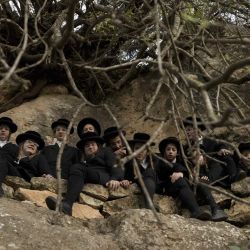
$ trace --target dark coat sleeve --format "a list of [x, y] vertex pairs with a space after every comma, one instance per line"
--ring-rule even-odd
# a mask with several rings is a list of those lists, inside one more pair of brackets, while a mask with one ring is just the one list
[[124, 173], [120, 166], [117, 167], [114, 167], [114, 166], [116, 163], [116, 156], [112, 151], [110, 148], [104, 148], [104, 160], [107, 168], [110, 174], [110, 179], [113, 180], [122, 180], [124, 177]]

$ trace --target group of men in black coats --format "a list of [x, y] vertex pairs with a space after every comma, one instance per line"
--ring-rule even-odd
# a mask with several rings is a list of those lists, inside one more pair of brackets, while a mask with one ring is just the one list
[[[137, 183], [140, 187], [139, 175], [141, 175], [151, 200], [155, 192], [168, 195], [179, 199], [184, 207], [188, 208], [193, 218], [217, 221], [225, 220], [228, 216], [216, 203], [209, 188], [202, 183], [213, 183], [229, 189], [231, 183], [250, 175], [250, 143], [240, 143], [239, 147], [242, 157], [234, 157], [224, 144], [219, 143], [215, 140], [202, 137], [201, 131], [206, 129], [199, 118], [195, 119], [199, 129], [195, 129], [192, 117], [187, 117], [183, 122], [187, 141], [186, 145], [182, 145], [176, 137], [169, 137], [162, 140], [159, 144], [160, 153], [155, 154], [151, 151], [151, 147], [154, 143], [149, 144], [150, 135], [146, 133], [135, 133], [132, 140], [127, 141], [131, 148], [136, 153], [134, 159], [127, 160], [123, 169], [119, 164], [120, 160], [128, 157], [128, 149], [124, 140], [126, 132], [115, 127], [108, 127], [101, 136], [101, 126], [94, 118], [85, 118], [80, 121], [77, 127], [77, 133], [80, 139], [74, 148], [66, 143], [61, 160], [61, 177], [68, 180], [67, 190], [61, 205], [61, 211], [71, 216], [73, 203], [77, 200], [85, 183], [93, 183], [103, 185], [111, 189], [115, 189], [121, 186], [127, 189], [131, 183]], [[56, 164], [59, 150], [67, 133], [67, 129], [70, 122], [66, 119], [59, 119], [50, 126], [57, 141], [52, 145], [46, 146], [40, 134], [34, 131], [27, 131], [16, 136], [16, 144], [8, 142], [11, 134], [17, 132], [17, 125], [8, 117], [0, 117], [0, 197], [4, 194], [2, 184], [6, 175], [19, 176], [28, 181], [35, 176], [42, 176], [46, 178], [56, 178]], [[211, 207], [211, 213], [201, 210], [197, 201], [198, 196]], [[50, 209], [56, 209], [56, 200], [52, 197], [47, 197], [46, 202]], [[145, 208], [151, 207], [145, 195]], [[70, 129], [70, 134], [74, 134], [74, 128]], [[199, 182], [194, 185], [194, 179]], [[192, 191], [195, 186], [196, 192]]]

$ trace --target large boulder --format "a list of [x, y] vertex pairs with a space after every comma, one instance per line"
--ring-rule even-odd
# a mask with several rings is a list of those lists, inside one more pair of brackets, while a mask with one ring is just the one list
[[79, 202], [90, 206], [96, 209], [98, 209], [102, 208], [102, 207], [104, 203], [103, 201], [92, 197], [83, 193], [81, 193], [79, 198]]
[[250, 177], [247, 177], [245, 178], [240, 181], [232, 183], [231, 188], [232, 192], [241, 197], [245, 197], [250, 196]]
[[136, 209], [132, 210], [127, 210], [109, 217], [105, 220], [100, 221], [96, 225], [98, 231], [104, 234], [108, 234], [112, 233], [116, 242], [121, 249], [141, 250], [148, 249], [160, 250], [167, 249], [183, 250], [184, 249], [196, 250], [205, 249], [227, 249], [231, 246], [236, 246], [244, 241], [249, 240], [249, 235], [244, 234], [239, 228], [224, 222], [217, 223], [211, 222], [205, 222], [194, 219], [186, 219], [177, 215], [166, 215], [158, 214], [160, 220], [160, 224], [153, 215], [152, 211], [143, 209]]
[[108, 189], [101, 185], [93, 184], [89, 184], [89, 183], [84, 185], [82, 192], [90, 196], [100, 200], [105, 201], [108, 199], [109, 195]]
[[4, 196], [8, 198], [14, 198], [14, 189], [11, 187], [3, 183], [2, 182], [2, 187], [4, 191]]
[[[233, 203], [231, 207], [228, 212], [229, 217], [227, 221], [235, 225], [240, 226], [246, 225], [250, 225], [250, 205], [242, 203], [242, 202], [235, 201], [231, 202]], [[247, 201], [250, 202], [250, 197], [248, 197], [243, 199]]]
[[123, 198], [132, 194], [141, 194], [141, 191], [137, 184], [133, 183], [135, 184], [132, 184], [127, 188], [126, 189], [120, 186], [119, 185], [118, 189], [114, 190], [108, 190], [109, 192], [109, 198], [108, 198], [109, 200]]
[[131, 195], [124, 198], [114, 200], [105, 202], [103, 206], [102, 212], [105, 216], [109, 216], [127, 209], [137, 209], [142, 207], [143, 203], [143, 199], [141, 195]]
[[[19, 188], [15, 193], [15, 197], [20, 200], [24, 201], [29, 201], [33, 203], [38, 206], [47, 208], [46, 202], [45, 201], [46, 197], [51, 196], [56, 198], [56, 194], [46, 190], [42, 191]], [[99, 211], [89, 206], [76, 203], [74, 203], [72, 211], [72, 216], [77, 218], [84, 219], [102, 218], [102, 216]]]
[[177, 206], [176, 202], [172, 197], [159, 195], [155, 194], [154, 197], [154, 203], [159, 212], [163, 214], [176, 214], [180, 211], [179, 210]]
[[19, 188], [24, 188], [28, 189], [32, 186], [31, 185], [30, 183], [26, 181], [22, 178], [15, 176], [6, 176], [5, 180], [4, 181], [5, 184], [11, 187], [15, 190], [17, 190]]
[[[30, 182], [31, 184], [31, 189], [38, 190], [47, 190], [52, 192], [57, 193], [58, 187], [57, 179], [53, 178], [35, 177], [33, 177]], [[65, 193], [67, 190], [67, 180], [61, 179], [62, 188], [62, 192]]]

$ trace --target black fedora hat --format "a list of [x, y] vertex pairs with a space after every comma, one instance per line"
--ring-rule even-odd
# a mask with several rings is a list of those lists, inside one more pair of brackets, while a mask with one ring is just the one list
[[76, 145], [77, 147], [78, 148], [82, 150], [84, 146], [86, 143], [86, 142], [90, 141], [94, 141], [99, 144], [104, 144], [104, 139], [97, 134], [98, 133], [92, 132], [88, 132], [83, 134], [80, 141], [78, 141]]
[[247, 143], [240, 143], [238, 147], [238, 148], [241, 153], [245, 150], [250, 150], [250, 142], [245, 142]]
[[17, 125], [13, 122], [11, 118], [7, 117], [1, 117], [0, 120], [0, 125], [3, 124], [8, 126], [10, 130], [11, 133], [15, 133], [17, 130]]
[[27, 140], [32, 140], [38, 144], [39, 145], [38, 150], [40, 150], [44, 148], [45, 144], [45, 143], [41, 136], [38, 132], [34, 131], [26, 131], [25, 133], [19, 134], [16, 138], [16, 142], [18, 145]]
[[176, 147], [178, 152], [180, 149], [180, 144], [179, 140], [175, 137], [168, 137], [164, 139], [159, 143], [159, 150], [161, 154], [161, 155], [165, 155], [164, 154], [165, 149], [168, 144], [174, 144]]
[[83, 133], [83, 129], [85, 125], [89, 124], [93, 125], [95, 129], [97, 134], [100, 135], [101, 135], [101, 127], [98, 121], [93, 118], [88, 117], [83, 119], [78, 123], [77, 128], [77, 133], [80, 138], [82, 137]]
[[[193, 117], [191, 116], [186, 117], [183, 121], [183, 123], [184, 127], [191, 126], [193, 126]], [[206, 128], [202, 121], [200, 117], [196, 117], [196, 120], [198, 128], [202, 131], [206, 130]]]
[[[119, 131], [117, 127], [115, 126], [111, 127], [110, 127], [106, 129], [105, 129], [103, 137], [106, 142], [108, 142], [108, 140], [113, 138], [119, 135]], [[125, 137], [126, 133], [123, 129], [121, 132], [122, 132]]]
[[[58, 121], [53, 122], [51, 126], [52, 130], [53, 130], [58, 126], [65, 126], [67, 129], [70, 123], [70, 121], [66, 119], [62, 118], [60, 119], [56, 120]], [[74, 132], [74, 128], [72, 127], [70, 131], [70, 134], [73, 134]]]
[[[131, 140], [130, 139], [129, 144], [134, 145], [136, 143], [140, 143], [144, 144], [148, 142], [150, 139], [150, 135], [146, 133], [142, 133], [138, 132], [140, 133], [135, 133], [133, 137], [133, 140]], [[153, 142], [149, 145], [153, 146], [156, 144]]]

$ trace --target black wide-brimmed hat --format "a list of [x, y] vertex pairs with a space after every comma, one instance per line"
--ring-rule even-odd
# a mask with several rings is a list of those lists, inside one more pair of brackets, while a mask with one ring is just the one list
[[[108, 142], [108, 140], [113, 138], [117, 136], [119, 136], [119, 131], [117, 127], [115, 126], [107, 128], [104, 132], [103, 139], [106, 141], [104, 142]], [[121, 132], [122, 132], [125, 137], [126, 133], [123, 129]]]
[[82, 150], [84, 146], [87, 143], [85, 142], [94, 141], [97, 143], [102, 145], [103, 143], [104, 145], [104, 139], [97, 134], [98, 133], [92, 132], [88, 132], [83, 134], [80, 141], [78, 141], [76, 145], [77, 147], [78, 148]]
[[[133, 140], [127, 141], [130, 143], [128, 144], [134, 145], [136, 143], [140, 143], [144, 144], [148, 142], [150, 139], [150, 135], [146, 133], [142, 133], [138, 132], [140, 133], [135, 133], [133, 137]], [[149, 145], [153, 146], [156, 144], [153, 142]]]
[[238, 148], [241, 153], [245, 150], [250, 150], [250, 142], [245, 142], [247, 143], [240, 143], [238, 147]]
[[98, 121], [93, 118], [88, 117], [83, 119], [78, 123], [77, 128], [77, 133], [80, 138], [82, 137], [83, 133], [83, 129], [85, 125], [89, 124], [93, 125], [95, 129], [97, 134], [100, 135], [101, 135], [101, 127]]
[[0, 125], [3, 124], [8, 126], [10, 130], [11, 133], [15, 133], [17, 130], [17, 125], [13, 122], [11, 118], [7, 117], [1, 117], [0, 120]]
[[[51, 126], [52, 130], [53, 130], [58, 126], [65, 126], [67, 129], [70, 123], [70, 121], [66, 119], [62, 118], [60, 119], [56, 120], [58, 121], [53, 122]], [[70, 134], [73, 134], [74, 132], [74, 128], [72, 127], [70, 131]]]
[[19, 134], [16, 138], [16, 142], [18, 145], [27, 140], [31, 140], [35, 142], [39, 145], [38, 148], [38, 150], [40, 150], [44, 148], [45, 144], [45, 143], [41, 136], [38, 132], [34, 131], [26, 131], [25, 133]]
[[159, 150], [162, 155], [164, 155], [165, 149], [168, 144], [174, 144], [176, 147], [178, 152], [180, 149], [180, 144], [179, 140], [175, 137], [168, 137], [164, 139], [159, 143]]
[[[193, 117], [191, 116], [186, 117], [183, 121], [183, 123], [184, 127], [191, 126], [193, 126]], [[200, 117], [196, 117], [196, 120], [198, 128], [202, 131], [206, 130], [206, 128], [202, 121]]]

